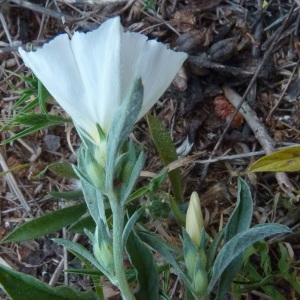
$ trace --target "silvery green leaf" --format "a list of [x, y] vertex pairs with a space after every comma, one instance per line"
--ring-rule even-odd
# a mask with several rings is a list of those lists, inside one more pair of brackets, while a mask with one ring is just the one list
[[51, 239], [58, 244], [63, 246], [67, 248], [68, 250], [73, 251], [79, 254], [86, 259], [96, 267], [104, 274], [108, 274], [106, 272], [94, 257], [88, 250], [81, 245], [77, 243], [64, 239], [57, 238]]
[[127, 239], [130, 233], [133, 228], [134, 225], [143, 213], [145, 211], [145, 207], [143, 206], [134, 212], [134, 213], [127, 222], [125, 226], [122, 235], [122, 239], [125, 246], [127, 242]]
[[165, 258], [167, 262], [171, 264], [177, 274], [189, 290], [193, 290], [192, 284], [191, 284], [189, 276], [185, 275], [179, 264], [174, 257], [170, 250], [173, 248], [175, 248], [163, 241], [159, 238], [155, 236], [151, 233], [140, 231], [141, 232], [137, 232], [142, 241], [143, 241], [154, 249], [158, 252]]
[[135, 81], [130, 92], [126, 98], [116, 112], [112, 122], [108, 133], [107, 142], [106, 172], [106, 185], [107, 191], [112, 191], [113, 189], [114, 171], [117, 158], [120, 148], [128, 136], [131, 131], [141, 109], [143, 101], [143, 86], [142, 81], [139, 76]]
[[87, 205], [88, 209], [96, 224], [98, 224], [99, 220], [103, 220], [104, 223], [106, 223], [106, 217], [105, 212], [104, 201], [103, 196], [100, 190], [97, 189], [94, 185], [89, 182], [84, 173], [82, 175], [82, 171], [83, 173], [85, 169], [85, 164], [83, 159], [82, 158], [84, 150], [82, 146], [79, 151], [78, 160], [78, 168], [74, 167], [74, 170], [81, 180], [82, 189], [84, 196], [85, 201]]
[[287, 226], [276, 224], [265, 224], [252, 228], [251, 228], [246, 231], [239, 233], [233, 237], [230, 241], [226, 243], [217, 256], [212, 268], [211, 273], [211, 279], [208, 288], [208, 293], [210, 294], [215, 285], [220, 278], [227, 266], [246, 250], [250, 246], [256, 242], [272, 235], [286, 233], [290, 233], [291, 231]]
[[99, 220], [95, 230], [95, 233], [93, 241], [93, 249], [94, 255], [103, 268], [110, 274], [113, 276], [114, 274], [114, 264], [113, 251], [112, 242], [110, 237], [107, 231], [107, 224], [105, 224], [100, 220]]
[[128, 181], [123, 183], [122, 188], [121, 186], [120, 201], [121, 203], [125, 203], [129, 197], [135, 185], [144, 166], [145, 161], [144, 152], [141, 152], [136, 162], [132, 171], [131, 170], [131, 174], [128, 174]]
[[[238, 233], [243, 232], [250, 228], [253, 210], [253, 203], [251, 193], [249, 188], [245, 181], [241, 178], [238, 178], [238, 196], [236, 206], [229, 219], [227, 224], [225, 228], [225, 233], [224, 242], [225, 244], [233, 237]], [[242, 253], [234, 259], [228, 266], [224, 272], [221, 276], [219, 280], [217, 295], [216, 299], [224, 299], [225, 295], [232, 283], [236, 275], [242, 264], [243, 253]]]
[[250, 228], [252, 218], [253, 208], [253, 203], [251, 193], [249, 188], [246, 182], [242, 178], [238, 178], [238, 194], [236, 206], [229, 219], [227, 224], [225, 228], [225, 232], [224, 243], [228, 242], [231, 238], [237, 234], [237, 233], [242, 232]]

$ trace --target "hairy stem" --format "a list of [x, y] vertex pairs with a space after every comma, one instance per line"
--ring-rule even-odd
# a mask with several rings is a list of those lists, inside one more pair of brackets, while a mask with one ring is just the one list
[[122, 237], [123, 230], [124, 224], [124, 214], [125, 216], [124, 206], [119, 203], [119, 199], [116, 197], [115, 193], [110, 193], [109, 198], [113, 215], [113, 251], [115, 271], [115, 275], [118, 281], [118, 286], [122, 294], [123, 299], [130, 300], [135, 300], [135, 296], [134, 296], [132, 291], [129, 286], [127, 281], [123, 263], [123, 251], [124, 247]]

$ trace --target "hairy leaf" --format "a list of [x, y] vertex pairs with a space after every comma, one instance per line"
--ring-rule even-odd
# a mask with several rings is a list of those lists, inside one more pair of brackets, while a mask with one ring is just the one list
[[34, 219], [18, 227], [10, 234], [3, 239], [0, 243], [9, 242], [19, 242], [34, 239], [41, 236], [54, 232], [78, 220], [87, 210], [86, 203], [82, 203], [76, 205], [64, 208]]

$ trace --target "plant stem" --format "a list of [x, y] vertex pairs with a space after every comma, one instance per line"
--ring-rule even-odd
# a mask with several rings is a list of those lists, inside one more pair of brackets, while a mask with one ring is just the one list
[[110, 193], [109, 198], [113, 215], [113, 250], [114, 262], [116, 277], [118, 281], [119, 288], [122, 294], [123, 299], [128, 300], [135, 300], [135, 296], [134, 296], [132, 291], [129, 286], [127, 281], [123, 263], [123, 249], [124, 247], [122, 237], [124, 222], [124, 214], [125, 216], [124, 206], [119, 203], [119, 199], [116, 197], [115, 193]]

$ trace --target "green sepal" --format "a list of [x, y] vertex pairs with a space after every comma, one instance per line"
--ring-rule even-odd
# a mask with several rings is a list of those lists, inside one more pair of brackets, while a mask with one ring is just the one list
[[208, 276], [206, 268], [207, 262], [205, 251], [205, 232], [203, 229], [201, 233], [200, 245], [199, 250], [191, 239], [187, 232], [186, 232], [185, 228], [182, 228], [183, 234], [183, 242], [184, 258], [188, 272], [193, 287], [193, 291], [196, 295], [201, 296], [205, 296], [207, 291], [208, 281]]
[[86, 173], [84, 157], [84, 153], [83, 153], [86, 149], [84, 145], [82, 145], [79, 151], [78, 160], [78, 167], [74, 166], [74, 170], [80, 179], [81, 181], [82, 189], [87, 206], [96, 224], [97, 224], [100, 219], [105, 223], [106, 223], [105, 207], [104, 202], [104, 198], [102, 192], [93, 185], [90, 181]]
[[95, 230], [95, 234], [92, 239], [90, 233], [89, 236], [92, 241], [93, 245], [93, 252], [95, 257], [101, 265], [109, 274], [113, 276], [114, 272], [114, 262], [113, 253], [112, 242], [108, 234], [107, 229], [108, 231], [107, 224], [105, 224], [100, 220], [97, 225]]

